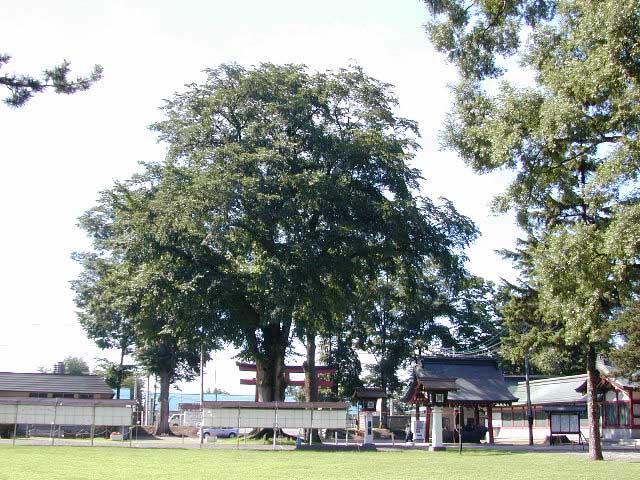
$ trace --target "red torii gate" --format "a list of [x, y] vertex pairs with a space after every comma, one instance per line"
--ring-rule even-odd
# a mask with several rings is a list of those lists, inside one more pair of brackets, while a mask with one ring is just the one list
[[[334, 381], [321, 378], [320, 375], [326, 375], [335, 374], [337, 370], [337, 366], [328, 365], [324, 366], [316, 366], [315, 369], [316, 383], [319, 388], [329, 388], [334, 385]], [[304, 373], [305, 371], [303, 365], [285, 365], [284, 377], [287, 385], [300, 386], [304, 386], [304, 380], [291, 380], [290, 375], [292, 373]], [[239, 362], [235, 362], [240, 371], [246, 371], [256, 373], [257, 369], [256, 364]], [[240, 379], [240, 384], [245, 385], [256, 385], [256, 378], [244, 379]], [[256, 387], [255, 400], [258, 401], [258, 392]]]

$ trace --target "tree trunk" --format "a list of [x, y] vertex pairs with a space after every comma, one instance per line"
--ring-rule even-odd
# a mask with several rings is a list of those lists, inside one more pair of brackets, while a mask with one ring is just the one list
[[171, 434], [169, 423], [169, 398], [170, 376], [170, 372], [165, 370], [160, 372], [160, 390], [159, 401], [160, 405], [159, 414], [155, 435], [167, 435]]
[[284, 362], [285, 358], [286, 343], [280, 337], [280, 332], [279, 325], [275, 324], [271, 324], [263, 329], [264, 337], [264, 350], [265, 354], [256, 357], [256, 385], [259, 402], [284, 401], [286, 386], [284, 370], [285, 366]]
[[316, 348], [315, 335], [311, 333], [307, 335], [306, 342], [306, 360], [303, 364], [304, 374], [304, 382], [305, 380], [304, 388], [305, 400], [308, 402], [314, 402], [318, 401], [318, 389], [316, 373], [316, 360], [315, 362]]
[[388, 424], [388, 419], [389, 413], [388, 409], [389, 405], [388, 398], [387, 397], [381, 399], [380, 425], [380, 428], [387, 428]]
[[589, 345], [587, 352], [587, 400], [589, 428], [589, 455], [592, 460], [603, 460], [601, 441], [599, 415], [597, 397], [596, 384], [598, 373], [596, 367], [596, 352], [593, 345]]
[[[256, 362], [256, 401], [261, 402], [284, 401], [286, 388], [285, 371], [285, 355], [288, 338], [288, 329], [282, 329], [279, 323], [271, 323], [261, 329], [260, 342], [253, 331], [254, 347], [252, 352]], [[274, 432], [273, 428], [255, 429], [249, 434], [250, 438], [273, 438]], [[284, 435], [280, 429], [278, 436]]]
[[[318, 401], [318, 389], [316, 371], [316, 363], [315, 359], [316, 351], [316, 338], [314, 333], [308, 333], [306, 337], [306, 360], [303, 364], [305, 382], [304, 387], [305, 401], [310, 402], [314, 402]], [[305, 434], [305, 439], [308, 443], [312, 439], [313, 443], [322, 443], [317, 429], [306, 429]]]

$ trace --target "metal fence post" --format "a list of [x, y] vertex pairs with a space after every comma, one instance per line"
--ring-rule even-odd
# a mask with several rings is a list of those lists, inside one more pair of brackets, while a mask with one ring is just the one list
[[90, 432], [90, 438], [91, 446], [94, 446], [95, 429], [96, 411], [96, 406], [95, 399], [93, 403], [92, 416], [92, 422]]
[[14, 427], [13, 444], [15, 447], [17, 434], [18, 418], [18, 411], [19, 405], [20, 404], [16, 403], [15, 407], [15, 418]]
[[278, 406], [277, 401], [275, 405], [274, 416], [273, 439], [273, 448], [275, 451], [276, 447], [276, 433], [278, 422]]
[[51, 438], [51, 445], [53, 446], [55, 443], [55, 428], [57, 417], [57, 408], [58, 404], [57, 399], [54, 404], [54, 417], [51, 426], [50, 434]]
[[[237, 445], [237, 449], [239, 449], [240, 441], [239, 437], [240, 431], [240, 424], [241, 408], [242, 407], [238, 406], [237, 425], [238, 430]], [[246, 444], [246, 431], [244, 440], [245, 446]]]
[[311, 408], [310, 422], [309, 441], [309, 442], [310, 447], [313, 443], [313, 414], [314, 410], [315, 409]]

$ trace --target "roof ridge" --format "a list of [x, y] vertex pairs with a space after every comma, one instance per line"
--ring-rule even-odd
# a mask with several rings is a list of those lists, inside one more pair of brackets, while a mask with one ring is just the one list
[[[543, 384], [544, 383], [557, 383], [563, 381], [567, 381], [575, 379], [581, 379], [587, 376], [584, 374], [576, 374], [578, 375], [564, 376], [550, 377], [542, 379], [529, 380], [529, 383]], [[526, 379], [518, 382], [518, 384], [525, 383]]]

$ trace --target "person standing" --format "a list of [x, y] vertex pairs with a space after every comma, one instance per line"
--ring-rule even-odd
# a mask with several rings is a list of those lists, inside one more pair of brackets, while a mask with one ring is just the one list
[[413, 439], [413, 435], [410, 424], [407, 424], [405, 431], [405, 441], [407, 442], [411, 442]]

